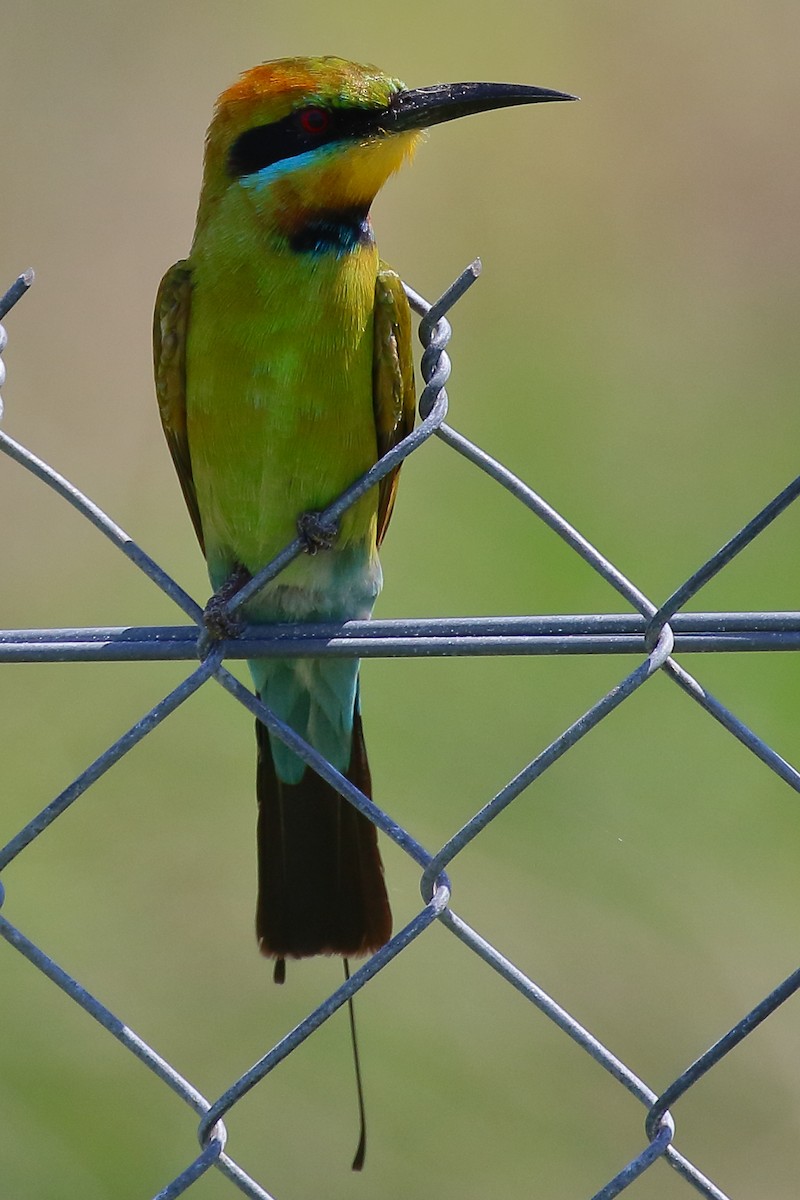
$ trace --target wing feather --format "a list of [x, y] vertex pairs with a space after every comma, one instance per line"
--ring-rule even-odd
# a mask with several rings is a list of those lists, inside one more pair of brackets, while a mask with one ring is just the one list
[[202, 526], [193, 477], [187, 434], [186, 405], [186, 344], [190, 315], [192, 282], [191, 271], [187, 260], [180, 260], [168, 270], [160, 284], [155, 305], [153, 337], [156, 390], [163, 429], [189, 512], [202, 549], [204, 545]]
[[[413, 430], [416, 403], [411, 345], [411, 317], [409, 305], [399, 275], [381, 263], [376, 283], [373, 372], [373, 403], [377, 436], [378, 453], [381, 457]], [[394, 503], [400, 467], [381, 480], [379, 487], [377, 542], [380, 546], [389, 523]]]

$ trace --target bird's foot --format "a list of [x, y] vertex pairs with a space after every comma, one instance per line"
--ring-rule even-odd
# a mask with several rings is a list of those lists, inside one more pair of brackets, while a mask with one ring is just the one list
[[244, 627], [244, 623], [238, 614], [231, 614], [228, 609], [228, 604], [233, 597], [251, 578], [250, 573], [242, 566], [238, 566], [225, 582], [210, 598], [203, 612], [203, 623], [210, 638], [214, 641], [224, 640], [238, 636]]
[[332, 548], [339, 531], [338, 521], [323, 521], [322, 516], [319, 512], [309, 511], [303, 513], [298, 517], [296, 526], [299, 537], [303, 543], [305, 551], [310, 555], [314, 555], [320, 550], [328, 550]]

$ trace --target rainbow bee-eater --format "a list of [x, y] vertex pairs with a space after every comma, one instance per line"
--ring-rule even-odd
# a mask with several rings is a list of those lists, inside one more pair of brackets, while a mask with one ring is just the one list
[[[163, 427], [216, 594], [253, 575], [301, 532], [307, 549], [245, 606], [248, 621], [313, 622], [369, 617], [382, 583], [378, 550], [389, 523], [397, 484], [397, 470], [345, 512], [328, 546], [314, 517], [412, 429], [415, 407], [409, 307], [399, 277], [380, 261], [370, 220], [371, 203], [389, 176], [410, 158], [426, 127], [487, 109], [573, 98], [562, 93], [523, 85], [466, 83], [411, 89], [375, 68], [326, 57], [276, 60], [251, 69], [219, 97], [207, 137], [203, 181], [191, 254], [168, 270], [159, 290], [155, 318], [155, 372]], [[277, 960], [275, 978], [281, 978], [285, 958], [320, 954], [361, 955], [378, 949], [391, 935], [391, 917], [374, 826], [262, 724], [257, 722], [258, 873], [257, 934], [262, 953]], [[266, 705], [369, 797], [371, 787], [360, 714], [357, 660], [329, 657], [257, 659], [249, 664], [256, 690]]]

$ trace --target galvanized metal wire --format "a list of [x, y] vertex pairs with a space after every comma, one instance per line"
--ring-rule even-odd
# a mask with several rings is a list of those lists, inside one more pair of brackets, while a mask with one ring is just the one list
[[[422, 905], [412, 920], [219, 1097], [206, 1098], [174, 1067], [1, 913], [0, 935], [16, 950], [99, 1023], [198, 1115], [199, 1154], [188, 1154], [185, 1168], [159, 1190], [156, 1200], [183, 1196], [213, 1167], [245, 1196], [270, 1200], [270, 1193], [226, 1153], [225, 1118], [245, 1095], [436, 920], [532, 1004], [644, 1106], [643, 1148], [591, 1200], [612, 1200], [663, 1158], [697, 1195], [726, 1200], [726, 1194], [676, 1148], [671, 1107], [800, 987], [800, 968], [778, 984], [659, 1095], [568, 1012], [451, 908], [447, 866], [526, 788], [657, 673], [663, 673], [789, 786], [800, 792], [800, 773], [675, 661], [676, 652], [796, 651], [800, 646], [800, 612], [685, 613], [682, 606], [800, 495], [800, 477], [791, 482], [661, 605], [654, 603], [557, 511], [505, 467], [447, 424], [450, 326], [446, 315], [479, 275], [480, 265], [476, 260], [432, 306], [409, 287], [406, 293], [420, 321], [425, 386], [419, 401], [420, 425], [322, 513], [321, 521], [335, 523], [347, 507], [431, 437], [437, 437], [512, 494], [609, 584], [632, 611], [614, 614], [402, 620], [246, 627], [236, 639], [215, 640], [203, 624], [203, 609], [124, 530], [68, 480], [2, 431], [0, 450], [74, 507], [127, 557], [175, 604], [189, 623], [167, 627], [0, 630], [0, 662], [141, 661], [173, 660], [195, 664], [189, 674], [8, 840], [0, 852], [0, 871], [18, 856], [130, 750], [208, 681], [215, 680], [355, 805], [421, 868]], [[542, 751], [433, 854], [290, 729], [226, 669], [224, 660], [268, 656], [315, 656], [402, 657], [506, 655], [633, 655], [637, 664]], [[231, 619], [256, 592], [304, 550], [298, 537], [227, 603]], [[26, 271], [0, 299], [0, 320], [19, 302], [34, 278]], [[7, 343], [0, 325], [0, 354]], [[6, 375], [0, 358], [0, 386]]]

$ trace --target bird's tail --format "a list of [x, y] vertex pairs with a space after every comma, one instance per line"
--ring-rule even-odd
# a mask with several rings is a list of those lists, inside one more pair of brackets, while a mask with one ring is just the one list
[[[266, 956], [278, 959], [276, 978], [282, 976], [282, 960], [322, 954], [361, 955], [377, 950], [391, 936], [391, 916], [374, 825], [308, 766], [297, 783], [286, 783], [277, 776], [267, 727], [256, 721], [258, 754], [257, 767], [258, 826], [257, 839], [259, 885], [256, 924], [260, 948]], [[344, 775], [367, 796], [371, 796], [371, 782], [359, 711], [355, 706], [350, 760]]]

